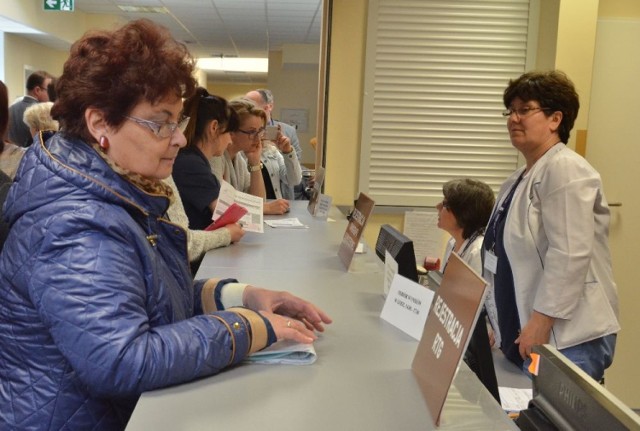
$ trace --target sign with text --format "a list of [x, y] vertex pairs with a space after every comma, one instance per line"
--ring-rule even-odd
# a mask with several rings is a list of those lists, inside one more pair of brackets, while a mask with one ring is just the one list
[[347, 270], [348, 270], [368, 219], [372, 212], [375, 205], [374, 201], [365, 194], [361, 192], [356, 202], [356, 204], [351, 216], [341, 244], [338, 253], [338, 255]]
[[467, 347], [469, 339], [483, 304], [486, 292], [486, 282], [471, 269], [455, 252], [450, 255], [440, 286], [433, 299], [432, 305], [427, 317], [425, 327], [412, 364], [412, 369], [432, 417], [438, 427], [442, 409], [457, 368]]
[[443, 246], [446, 242], [445, 236], [446, 232], [437, 227], [438, 221], [438, 212], [410, 211], [406, 211], [404, 217], [403, 233], [413, 240], [413, 244], [416, 264], [423, 265], [424, 259], [428, 256], [442, 256]]
[[44, 0], [44, 7], [43, 5], [45, 11], [74, 11], [74, 0]]
[[427, 316], [434, 295], [433, 291], [396, 273], [393, 280], [380, 316], [384, 320], [406, 333], [417, 340], [421, 339]]
[[284, 108], [280, 110], [280, 120], [285, 123], [286, 123], [295, 127], [298, 133], [307, 133], [308, 129], [309, 116], [307, 109], [290, 109]]
[[327, 219], [331, 208], [332, 201], [332, 197], [328, 195], [320, 194], [315, 208], [314, 217], [323, 219]]
[[[323, 167], [319, 167], [315, 172], [313, 180], [313, 186], [311, 187], [310, 194], [309, 203], [307, 207], [309, 213], [314, 216], [317, 216], [318, 212], [318, 206], [323, 196], [321, 192], [322, 186], [324, 180], [325, 174], [325, 170]], [[326, 196], [325, 199], [326, 202]]]

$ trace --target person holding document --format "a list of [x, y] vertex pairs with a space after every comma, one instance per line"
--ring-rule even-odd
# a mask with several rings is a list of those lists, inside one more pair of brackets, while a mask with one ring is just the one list
[[238, 241], [244, 236], [245, 230], [237, 223], [231, 223], [219, 229], [208, 231], [203, 230], [212, 223], [212, 217], [216, 207], [220, 190], [220, 184], [209, 168], [208, 158], [222, 154], [230, 142], [230, 133], [238, 127], [237, 115], [229, 108], [226, 99], [208, 93], [206, 89], [198, 87], [195, 94], [184, 101], [184, 114], [190, 118], [185, 130], [187, 145], [179, 153], [174, 165], [173, 175], [163, 180], [172, 190], [174, 196], [167, 213], [172, 222], [179, 224], [186, 230], [188, 239], [187, 245], [193, 275], [197, 271], [206, 251], [215, 248], [226, 246]]
[[215, 230], [198, 230], [189, 228], [189, 220], [182, 203], [178, 189], [172, 177], [170, 176], [162, 181], [172, 188], [173, 198], [171, 203], [167, 211], [167, 215], [172, 222], [178, 224], [187, 232], [188, 240], [187, 244], [189, 259], [192, 264], [192, 272], [195, 274], [199, 265], [207, 251], [217, 248], [225, 247], [237, 242], [243, 237], [245, 232], [242, 226], [237, 223], [231, 223]]
[[604, 370], [612, 364], [617, 333], [619, 329], [617, 288], [613, 278], [608, 236], [610, 215], [600, 175], [587, 161], [566, 146], [579, 109], [579, 98], [573, 84], [565, 74], [559, 71], [526, 73], [510, 82], [503, 95], [507, 127], [512, 144], [522, 155], [526, 163], [503, 184], [486, 231], [483, 249], [484, 277], [490, 284], [487, 310], [496, 334], [496, 341], [509, 360], [521, 366], [531, 353], [532, 346], [548, 343], [560, 350], [565, 356], [597, 380], [603, 378]]
[[[178, 189], [184, 208], [189, 220], [189, 227], [197, 231], [205, 228], [211, 224], [220, 189], [220, 183], [216, 177], [211, 171], [208, 160], [212, 157], [222, 155], [231, 141], [230, 134], [238, 129], [238, 119], [224, 98], [209, 94], [205, 88], [198, 87], [195, 94], [184, 101], [184, 114], [190, 118], [185, 130], [187, 145], [181, 149], [176, 159], [173, 171], [173, 179]], [[228, 225], [232, 242], [239, 240], [244, 233], [238, 224]]]
[[73, 44], [56, 88], [59, 95], [51, 114], [60, 124], [60, 131], [44, 143], [38, 137], [24, 157], [3, 210], [10, 229], [0, 260], [0, 429], [124, 429], [141, 393], [212, 375], [240, 362], [248, 355], [282, 339], [309, 344], [331, 319], [315, 305], [291, 294], [245, 285], [231, 279], [192, 280], [188, 265], [185, 230], [165, 217], [173, 193], [162, 181], [170, 175], [179, 149], [187, 145], [183, 130], [189, 120], [183, 114], [183, 99], [195, 95], [194, 62], [186, 47], [172, 38], [169, 31], [147, 20], [137, 20], [113, 31], [91, 31]]
[[[217, 176], [228, 182], [237, 190], [269, 200], [264, 203], [264, 214], [273, 214], [278, 215], [286, 213], [289, 208], [289, 202], [280, 195], [275, 196], [268, 167], [274, 168], [271, 162], [267, 163], [265, 157], [265, 151], [270, 151], [265, 148], [265, 126], [267, 119], [265, 111], [255, 105], [251, 100], [243, 99], [235, 99], [230, 101], [230, 105], [238, 117], [240, 124], [237, 130], [231, 134], [232, 141], [222, 157], [210, 159], [211, 167]], [[279, 141], [283, 146], [290, 145], [289, 139], [279, 133]], [[284, 159], [281, 164], [284, 168]]]

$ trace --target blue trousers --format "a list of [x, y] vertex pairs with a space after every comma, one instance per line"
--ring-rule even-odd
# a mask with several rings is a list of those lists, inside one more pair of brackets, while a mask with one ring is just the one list
[[[571, 361], [597, 381], [601, 381], [604, 376], [604, 371], [612, 364], [616, 342], [617, 334], [613, 334], [602, 337], [564, 349], [558, 350], [562, 353]], [[523, 364], [523, 369], [529, 376], [528, 368], [531, 362], [528, 357]]]

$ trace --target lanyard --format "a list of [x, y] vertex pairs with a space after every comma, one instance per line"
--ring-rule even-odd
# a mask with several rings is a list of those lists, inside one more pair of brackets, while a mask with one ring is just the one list
[[498, 225], [506, 215], [506, 213], [509, 208], [517, 187], [523, 178], [524, 176], [524, 170], [514, 184], [503, 201], [499, 208], [490, 220], [489, 224], [492, 230], [493, 236], [491, 246], [486, 250], [490, 250], [493, 253], [495, 253], [495, 246], [497, 238], [497, 227]]
[[463, 258], [466, 252], [472, 244], [478, 237], [483, 231], [483, 229], [479, 229], [476, 231], [469, 237], [465, 246], [459, 254], [460, 257]]
[[[466, 244], [464, 248], [458, 254], [460, 258], [463, 258], [466, 252], [477, 238], [479, 235], [483, 233], [483, 229], [481, 228], [476, 231], [466, 240]], [[446, 269], [446, 267], [448, 263], [448, 259], [447, 258], [447, 262], [444, 263], [444, 266], [441, 272], [444, 273]]]

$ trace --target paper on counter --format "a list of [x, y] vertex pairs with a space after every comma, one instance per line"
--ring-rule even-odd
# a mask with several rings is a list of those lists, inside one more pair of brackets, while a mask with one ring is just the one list
[[529, 402], [533, 397], [533, 393], [532, 389], [504, 387], [499, 387], [498, 389], [503, 410], [510, 412], [518, 412], [527, 408]]
[[308, 226], [301, 223], [298, 218], [288, 218], [284, 219], [265, 220], [264, 223], [273, 228], [308, 228]]

